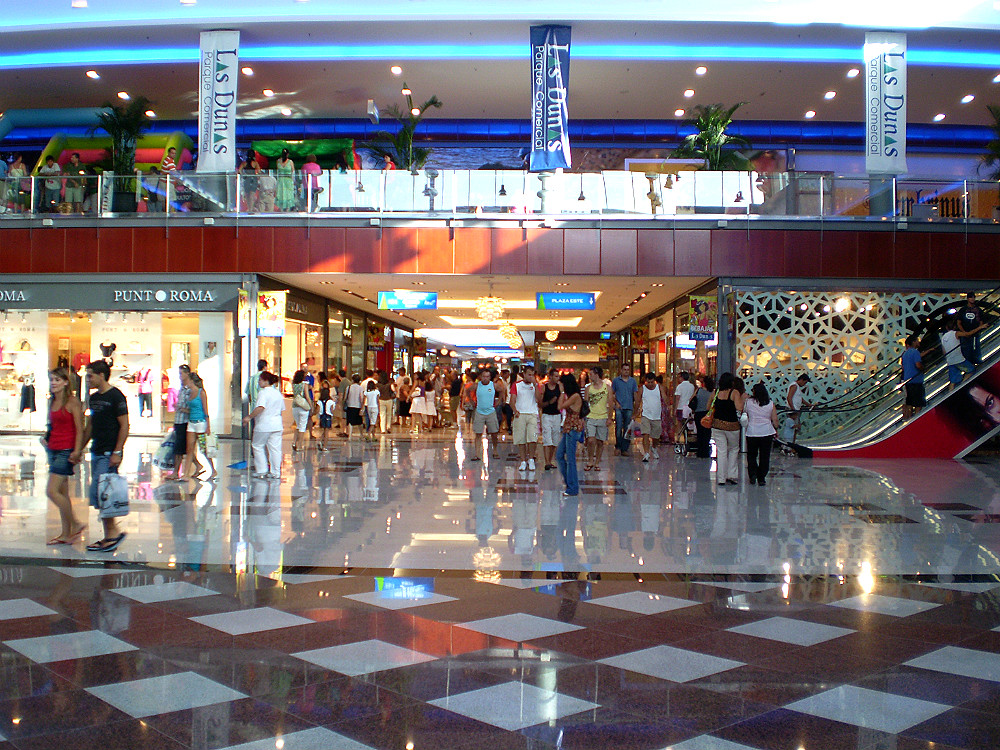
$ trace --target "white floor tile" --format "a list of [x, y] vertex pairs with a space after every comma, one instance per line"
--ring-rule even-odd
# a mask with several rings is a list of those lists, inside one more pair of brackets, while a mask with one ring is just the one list
[[238, 635], [314, 623], [310, 619], [267, 607], [261, 607], [252, 609], [194, 617], [190, 618], [191, 620], [232, 635]]
[[102, 567], [80, 566], [69, 567], [49, 566], [50, 569], [68, 576], [75, 578], [79, 578], [94, 577], [108, 575], [113, 575], [121, 573], [123, 571], [112, 570]]
[[583, 629], [578, 626], [532, 615], [521, 613], [515, 613], [496, 617], [483, 619], [461, 624], [460, 627], [516, 642], [520, 642]]
[[991, 681], [1000, 683], [1000, 654], [983, 651], [952, 646], [945, 647], [905, 662], [906, 666], [914, 667]]
[[668, 611], [699, 605], [699, 602], [657, 594], [638, 591], [634, 591], [626, 593], [592, 599], [588, 603], [643, 614], [656, 614]]
[[810, 646], [856, 632], [851, 629], [781, 617], [774, 617], [726, 629], [731, 632], [802, 646]]
[[[370, 746], [365, 745], [324, 728], [317, 727], [285, 734], [280, 737], [282, 750], [374, 750]], [[219, 750], [275, 750], [278, 737], [267, 738], [227, 747]]]
[[846, 685], [789, 704], [785, 708], [803, 713], [870, 729], [896, 734], [949, 710], [950, 706], [858, 687]]
[[971, 593], [984, 593], [995, 589], [1000, 588], [1000, 583], [994, 582], [984, 583], [962, 583], [958, 582], [952, 583], [933, 583], [921, 582], [920, 585], [924, 587], [953, 590]]
[[112, 589], [113, 592], [142, 603], [153, 603], [180, 600], [191, 598], [216, 595], [218, 592], [183, 581], [173, 581], [162, 583]]
[[247, 696], [237, 691], [192, 672], [183, 672], [175, 674], [86, 688], [88, 692], [135, 718], [140, 718], [236, 700]]
[[18, 599], [0, 600], [0, 621], [7, 620], [19, 619], [57, 614], [56, 612], [30, 599], [24, 598]]
[[[757, 593], [781, 587], [780, 583], [756, 582], [731, 582], [709, 581], [691, 581], [692, 584], [710, 586], [745, 593]], [[708, 737], [711, 741], [724, 741], [717, 738]]]
[[276, 580], [279, 580], [287, 584], [294, 584], [311, 583], [323, 581], [344, 580], [356, 577], [351, 575], [332, 575], [310, 574], [279, 574], [275, 573], [270, 577]]
[[361, 594], [346, 595], [343, 598], [364, 603], [382, 608], [394, 610], [402, 609], [452, 601], [456, 601], [456, 598], [436, 593], [430, 593], [418, 598], [396, 598], [385, 596], [383, 592], [370, 592]]
[[562, 579], [549, 579], [535, 578], [531, 579], [511, 578], [503, 578], [496, 580], [489, 580], [482, 582], [516, 589], [523, 590], [537, 588], [565, 583], [566, 581]]
[[874, 594], [864, 594], [832, 603], [828, 606], [833, 606], [898, 617], [905, 617], [942, 606], [938, 603], [926, 602]]
[[370, 640], [361, 642], [299, 652], [291, 655], [297, 658], [327, 669], [351, 676], [356, 676], [435, 660], [435, 657], [378, 640]]
[[47, 663], [71, 659], [75, 659], [136, 650], [136, 647], [132, 645], [100, 631], [91, 630], [80, 632], [5, 641], [5, 645], [37, 663]]
[[759, 750], [755, 748], [746, 745], [707, 735], [701, 735], [669, 746], [663, 750]]
[[431, 704], [473, 719], [509, 730], [518, 730], [544, 722], [554, 721], [563, 717], [599, 707], [595, 704], [523, 683], [510, 682], [430, 701]]
[[740, 662], [664, 645], [654, 647], [600, 660], [599, 663], [676, 682], [687, 682], [745, 665]]

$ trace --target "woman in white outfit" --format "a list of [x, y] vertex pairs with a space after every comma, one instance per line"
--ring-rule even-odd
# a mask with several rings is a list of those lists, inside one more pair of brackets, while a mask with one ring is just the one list
[[727, 372], [720, 376], [712, 410], [713, 416], [712, 437], [716, 444], [717, 454], [717, 474], [716, 479], [718, 484], [738, 484], [739, 468], [740, 432], [739, 414], [744, 408], [744, 396], [734, 388], [734, 376]]
[[254, 429], [252, 444], [255, 477], [271, 477], [276, 478], [280, 476], [282, 453], [282, 415], [285, 405], [283, 396], [275, 386], [280, 381], [274, 374], [265, 371], [260, 374], [260, 388], [254, 410], [242, 421], [245, 425], [254, 419]]
[[308, 447], [309, 439], [309, 421], [313, 408], [313, 403], [309, 394], [309, 390], [305, 381], [306, 375], [305, 370], [299, 370], [294, 373], [292, 383], [293, 403], [292, 410], [295, 432], [292, 445], [292, 451], [304, 450]]

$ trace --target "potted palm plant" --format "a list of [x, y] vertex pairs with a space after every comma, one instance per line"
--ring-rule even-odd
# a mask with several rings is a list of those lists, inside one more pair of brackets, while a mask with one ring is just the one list
[[[363, 144], [377, 156], [390, 158], [399, 169], [407, 169], [414, 173], [424, 166], [431, 152], [428, 148], [413, 146], [415, 132], [425, 114], [432, 108], [441, 108], [444, 104], [434, 95], [418, 107], [413, 104], [412, 93], [406, 93], [406, 111], [402, 111], [396, 104], [392, 105], [386, 109], [386, 113], [400, 123], [400, 128], [394, 133], [383, 130], [374, 134], [372, 141]], [[410, 92], [409, 88], [404, 81], [403, 92]]]
[[993, 120], [991, 127], [993, 137], [986, 145], [986, 153], [980, 156], [979, 172], [991, 181], [998, 181], [998, 196], [997, 205], [993, 207], [992, 216], [994, 220], [1000, 221], [1000, 105], [987, 105], [987, 109]]
[[112, 167], [114, 174], [114, 182], [112, 210], [118, 212], [134, 212], [136, 208], [135, 185], [135, 158], [138, 139], [150, 124], [150, 119], [145, 112], [150, 109], [151, 102], [145, 96], [136, 96], [124, 104], [116, 105], [106, 100], [101, 106], [102, 112], [97, 114], [98, 122], [91, 129], [91, 133], [99, 129], [107, 132], [112, 141]]

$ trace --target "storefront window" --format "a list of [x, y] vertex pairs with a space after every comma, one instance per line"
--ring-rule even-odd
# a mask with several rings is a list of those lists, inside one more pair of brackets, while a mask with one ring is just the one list
[[328, 372], [338, 372], [342, 369], [347, 369], [350, 363], [351, 337], [350, 316], [333, 307], [328, 307], [327, 346], [327, 362], [326, 367]]

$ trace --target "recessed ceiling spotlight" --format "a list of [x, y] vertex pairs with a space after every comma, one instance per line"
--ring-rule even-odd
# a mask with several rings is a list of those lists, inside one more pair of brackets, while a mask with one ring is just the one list
[[287, 108], [282, 108], [280, 111], [283, 116], [289, 116], [293, 113], [291, 109], [286, 107]]
[[254, 77], [254, 71], [252, 67], [248, 66], [241, 67], [241, 72], [248, 77]]
[[398, 65], [394, 65], [390, 67], [390, 72], [394, 75], [401, 75], [402, 71], [402, 67]]
[[824, 94], [824, 98], [827, 100], [831, 100], [835, 98], [838, 92], [830, 90], [832, 91], [828, 91]]
[[997, 74], [992, 80], [993, 83], [996, 84], [1000, 83], [1000, 74]]
[[695, 70], [695, 74], [699, 76], [704, 76], [707, 72], [707, 67], [703, 66], [698, 66]]
[[180, 4], [185, 5], [195, 5], [197, 2], [197, 0], [180, 0]]
[[88, 8], [88, 0], [71, 0], [71, 8]]
[[961, 100], [962, 105], [963, 104], [967, 104], [971, 102], [975, 99], [975, 96], [971, 94], [966, 94], [968, 95], [963, 96]]
[[813, 110], [809, 110], [805, 112], [804, 117], [807, 119], [811, 119], [815, 117], [817, 113]]
[[947, 116], [943, 113], [937, 113], [933, 118], [933, 122], [938, 122], [943, 121], [946, 117]]
[[264, 89], [262, 93], [266, 97], [273, 97], [275, 94], [273, 90], [271, 89]]
[[695, 94], [695, 90], [693, 89], [686, 89], [684, 92], [684, 97], [687, 98], [692, 98]]
[[415, 107], [411, 109], [411, 114], [415, 117], [419, 116], [421, 112], [419, 108]]
[[860, 74], [860, 70], [857, 68], [852, 68], [847, 71], [846, 76], [849, 80], [855, 78]]
[[150, 109], [145, 111], [145, 115], [150, 118], [155, 118], [156, 114], [154, 110]]
[[686, 110], [682, 109], [677, 109], [673, 112], [675, 117], [680, 117], [684, 116]]
[[126, 101], [130, 99], [130, 95], [125, 91], [119, 91], [117, 94], [118, 98], [122, 99], [122, 100]]
[[95, 70], [89, 70], [86, 72], [86, 76], [91, 79], [96, 80], [100, 79], [99, 73]]

